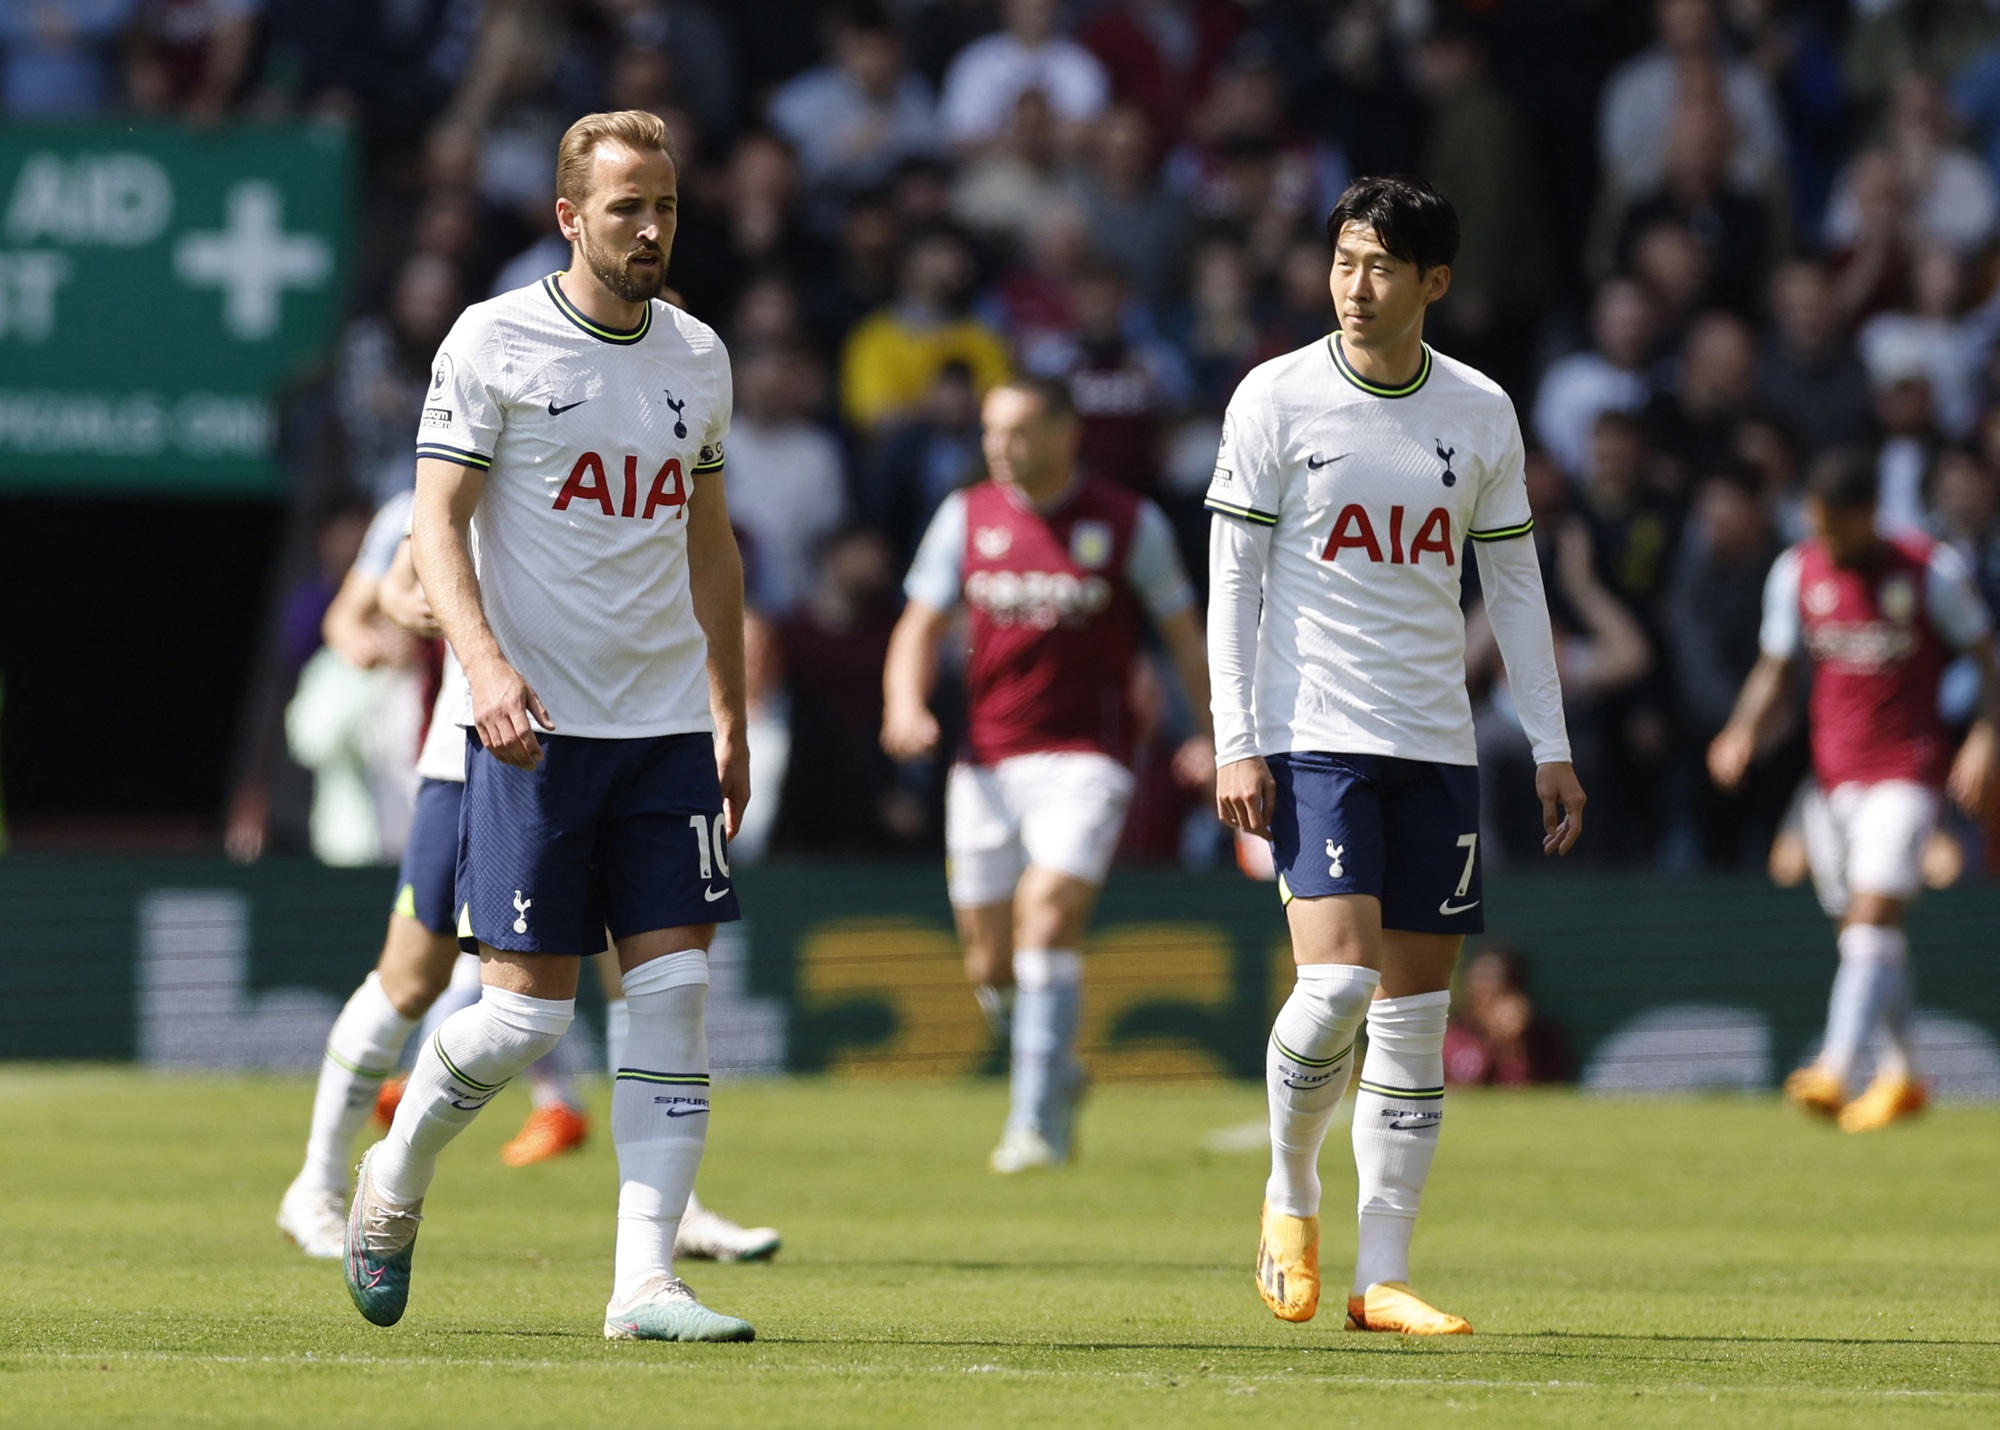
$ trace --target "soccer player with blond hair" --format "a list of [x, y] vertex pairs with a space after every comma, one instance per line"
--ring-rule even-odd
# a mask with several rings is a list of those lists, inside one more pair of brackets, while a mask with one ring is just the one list
[[582, 958], [615, 944], [629, 1023], [610, 1113], [620, 1179], [613, 1288], [602, 1329], [607, 1339], [750, 1340], [750, 1324], [705, 1308], [672, 1270], [674, 1237], [700, 1163], [710, 1111], [704, 1006], [715, 923], [739, 917], [726, 851], [750, 794], [745, 707], [742, 568], [724, 500], [723, 449], [733, 398], [727, 355], [714, 330], [661, 299], [678, 210], [678, 163], [658, 117], [632, 111], [585, 116], [562, 137], [557, 164], [557, 220], [573, 251], [569, 270], [467, 309], [439, 349], [421, 421], [411, 541], [417, 579], [463, 668], [467, 737], [455, 891], [458, 938], [482, 957], [482, 999], [447, 1020], [421, 1050], [387, 1136], [363, 1157], [349, 1205], [345, 1263], [349, 1295], [371, 1323], [393, 1325], [407, 1308], [414, 1244], [440, 1152], [508, 1081], [556, 1044], [572, 1020]]
[[1421, 179], [1363, 179], [1344, 193], [1328, 218], [1337, 332], [1253, 369], [1231, 398], [1207, 505], [1213, 513], [1208, 627], [1220, 814], [1230, 826], [1271, 840], [1297, 964], [1297, 983], [1277, 1017], [1266, 1055], [1273, 1165], [1265, 1190], [1255, 1276], [1260, 1295], [1280, 1319], [1310, 1320], [1319, 1303], [1319, 1150], [1351, 1079], [1358, 1032], [1368, 1029], [1351, 1134], [1360, 1186], [1357, 1257], [1347, 1310], [1350, 1329], [1421, 1334], [1467, 1333], [1469, 1323], [1424, 1301], [1409, 1287], [1411, 1235], [1441, 1129], [1448, 986], [1465, 936], [1482, 931], [1477, 760], [1465, 675], [1460, 583], [1467, 540], [1479, 561], [1481, 588], [1534, 757], [1548, 852], [1567, 852], [1580, 833], [1584, 794], [1573, 772], [1524, 479], [1524, 451], [1512, 402], [1491, 380], [1423, 343], [1424, 314], [1448, 289], [1459, 236], [1456, 211]]

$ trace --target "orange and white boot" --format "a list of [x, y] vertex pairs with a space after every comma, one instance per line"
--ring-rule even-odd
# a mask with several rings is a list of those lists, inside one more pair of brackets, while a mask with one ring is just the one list
[[1795, 1070], [1785, 1080], [1783, 1092], [1784, 1100], [1809, 1113], [1831, 1119], [1838, 1117], [1848, 1100], [1845, 1086], [1840, 1080], [1816, 1065], [1808, 1065]]
[[583, 1113], [559, 1102], [539, 1106], [531, 1112], [516, 1136], [502, 1147], [499, 1157], [508, 1167], [522, 1167], [549, 1160], [580, 1147], [588, 1137], [589, 1121]]
[[1320, 1236], [1319, 1217], [1297, 1217], [1274, 1211], [1266, 1203], [1261, 1211], [1255, 1279], [1260, 1296], [1277, 1318], [1293, 1322], [1305, 1322], [1315, 1315], [1320, 1292], [1318, 1257]]
[[1346, 1326], [1348, 1330], [1432, 1336], [1439, 1335], [1471, 1334], [1473, 1329], [1465, 1318], [1441, 1310], [1422, 1299], [1404, 1282], [1382, 1282], [1370, 1285], [1364, 1294], [1349, 1296]]
[[377, 1092], [372, 1118], [375, 1125], [386, 1131], [391, 1125], [407, 1084], [407, 1077], [391, 1077], [384, 1080]]
[[1927, 1107], [1929, 1099], [1928, 1090], [1922, 1082], [1907, 1074], [1879, 1074], [1863, 1093], [1839, 1112], [1838, 1125], [1842, 1131], [1856, 1133], [1878, 1130], [1896, 1121], [1917, 1115]]

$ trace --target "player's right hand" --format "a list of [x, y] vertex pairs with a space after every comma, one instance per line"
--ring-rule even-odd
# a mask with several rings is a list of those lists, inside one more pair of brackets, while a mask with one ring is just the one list
[[1733, 792], [1741, 785], [1755, 752], [1754, 732], [1732, 724], [1724, 728], [1711, 743], [1707, 756], [1708, 771], [1715, 785], [1724, 792]]
[[535, 732], [535, 721], [551, 732], [556, 728], [538, 696], [516, 670], [500, 659], [466, 672], [471, 689], [475, 724], [483, 747], [504, 764], [532, 771], [544, 756]]
[[892, 705], [885, 708], [881, 740], [882, 749], [893, 759], [900, 761], [920, 759], [930, 755], [939, 742], [941, 732], [938, 720], [926, 705], [917, 704], [913, 706]]
[[1223, 823], [1232, 828], [1269, 840], [1273, 837], [1269, 826], [1271, 813], [1275, 802], [1275, 783], [1266, 763], [1261, 757], [1252, 756], [1221, 766], [1217, 772], [1217, 813]]

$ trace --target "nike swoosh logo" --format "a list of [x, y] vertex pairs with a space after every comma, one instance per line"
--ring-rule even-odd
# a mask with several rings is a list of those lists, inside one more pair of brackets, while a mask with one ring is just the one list
[[559, 407], [551, 397], [547, 409], [549, 416], [557, 416], [586, 402], [591, 399], [582, 399]]
[[731, 891], [726, 887], [718, 891], [712, 888], [705, 888], [704, 895], [705, 901], [713, 902], [727, 896]]
[[1308, 458], [1307, 464], [1310, 469], [1317, 470], [1340, 460], [1349, 454], [1339, 454], [1332, 457], [1322, 458], [1315, 454]]
[[668, 1108], [664, 1110], [667, 1117], [674, 1118], [704, 1114], [709, 1110], [705, 1108]]
[[1425, 1118], [1414, 1121], [1393, 1121], [1387, 1125], [1392, 1130], [1428, 1130], [1441, 1125], [1441, 1118]]
[[1449, 898], [1439, 905], [1439, 914], [1446, 916], [1450, 916], [1466, 912], [1478, 906], [1481, 900], [1474, 900], [1462, 905], [1454, 906]]

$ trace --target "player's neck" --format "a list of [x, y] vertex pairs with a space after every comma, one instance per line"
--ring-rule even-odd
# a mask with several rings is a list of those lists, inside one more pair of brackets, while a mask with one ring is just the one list
[[1070, 499], [1080, 482], [1080, 477], [1074, 468], [1058, 468], [1052, 470], [1046, 477], [1032, 485], [1017, 480], [1009, 484], [1036, 510], [1044, 513], [1057, 509]]
[[1423, 368], [1423, 329], [1420, 321], [1404, 333], [1393, 336], [1382, 342], [1358, 343], [1343, 333], [1340, 337], [1341, 352], [1356, 375], [1370, 384], [1393, 390], [1400, 389], [1414, 382]]
[[557, 277], [557, 282], [565, 297], [589, 320], [608, 329], [621, 330], [636, 329], [644, 320], [649, 305], [647, 300], [633, 301], [624, 300], [611, 292], [583, 265], [572, 263], [571, 267]]

